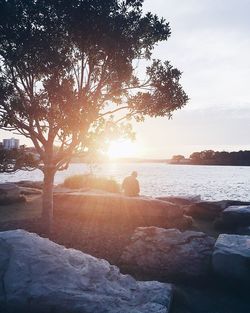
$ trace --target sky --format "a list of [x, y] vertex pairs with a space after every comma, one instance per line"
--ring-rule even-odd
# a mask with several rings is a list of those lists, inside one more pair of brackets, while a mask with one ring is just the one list
[[[192, 152], [208, 149], [220, 151], [234, 151], [250, 149], [250, 34], [250, 0], [144, 0], [144, 11], [150, 11], [166, 19], [170, 24], [172, 34], [168, 41], [160, 44], [154, 50], [153, 57], [163, 60], [169, 60], [172, 64], [183, 72], [181, 82], [183, 87], [190, 99], [186, 107], [175, 112], [171, 121], [166, 118], [146, 119], [145, 123], [133, 124], [136, 132], [136, 141], [131, 144], [126, 143], [123, 148], [121, 143], [112, 147], [114, 151], [121, 150], [124, 156], [148, 158], [169, 158], [175, 154], [182, 154], [188, 157]], [[12, 136], [5, 133], [1, 133], [0, 138]]]
[[165, 118], [147, 119], [143, 124], [134, 125], [137, 134], [136, 145], [138, 155], [142, 157], [159, 158], [168, 158], [175, 154], [181, 154], [188, 156], [194, 151], [199, 151], [207, 149], [212, 149], [220, 151], [237, 151], [241, 149], [250, 149], [250, 21], [249, 17], [250, 7], [250, 0], [145, 0], [144, 7], [145, 11], [150, 11], [165, 18], [170, 24], [172, 34], [168, 41], [160, 44], [154, 51], [153, 56], [163, 60], [169, 60], [172, 64], [183, 72], [181, 82], [183, 87], [190, 99], [185, 108], [175, 112], [171, 121]]

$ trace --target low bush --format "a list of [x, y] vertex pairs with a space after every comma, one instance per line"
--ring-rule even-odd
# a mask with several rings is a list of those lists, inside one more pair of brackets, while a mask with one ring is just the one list
[[83, 174], [81, 175], [75, 175], [68, 177], [64, 180], [63, 186], [67, 188], [74, 189], [86, 188], [97, 189], [101, 190], [115, 193], [119, 193], [120, 191], [120, 187], [118, 183], [113, 179], [109, 178], [96, 176], [94, 175]]

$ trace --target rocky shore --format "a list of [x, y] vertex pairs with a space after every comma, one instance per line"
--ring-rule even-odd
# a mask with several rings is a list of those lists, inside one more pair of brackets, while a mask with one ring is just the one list
[[[39, 218], [5, 222], [0, 224], [0, 276], [2, 281], [0, 296], [1, 312], [17, 312], [16, 307], [23, 308], [24, 312], [38, 312], [38, 308], [42, 307], [42, 312], [91, 312], [130, 313], [162, 312], [180, 313], [209, 312], [227, 313], [250, 312], [249, 288], [250, 278], [250, 237], [249, 233], [250, 223], [250, 203], [230, 200], [206, 202], [196, 197], [163, 197], [156, 199], [145, 197], [128, 198], [121, 195], [88, 190], [80, 191], [71, 191], [55, 187], [54, 197], [55, 211], [53, 230], [49, 239], [43, 239], [42, 226]], [[32, 192], [39, 197], [39, 190], [31, 185], [27, 187], [22, 183], [22, 194]], [[27, 230], [13, 230], [19, 228]]]

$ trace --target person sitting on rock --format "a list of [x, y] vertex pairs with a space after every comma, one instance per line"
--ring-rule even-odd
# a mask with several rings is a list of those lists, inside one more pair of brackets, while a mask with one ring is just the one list
[[123, 190], [125, 195], [128, 196], [138, 196], [140, 191], [139, 183], [137, 179], [138, 174], [137, 173], [136, 171], [133, 171], [130, 176], [125, 177], [122, 184], [122, 190]]

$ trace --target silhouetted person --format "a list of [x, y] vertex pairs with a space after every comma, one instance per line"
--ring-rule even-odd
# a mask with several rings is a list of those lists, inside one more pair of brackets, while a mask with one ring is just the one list
[[138, 196], [140, 191], [139, 183], [137, 179], [137, 172], [133, 171], [130, 176], [126, 177], [123, 181], [122, 186], [122, 190], [124, 190], [124, 194], [127, 196]]

